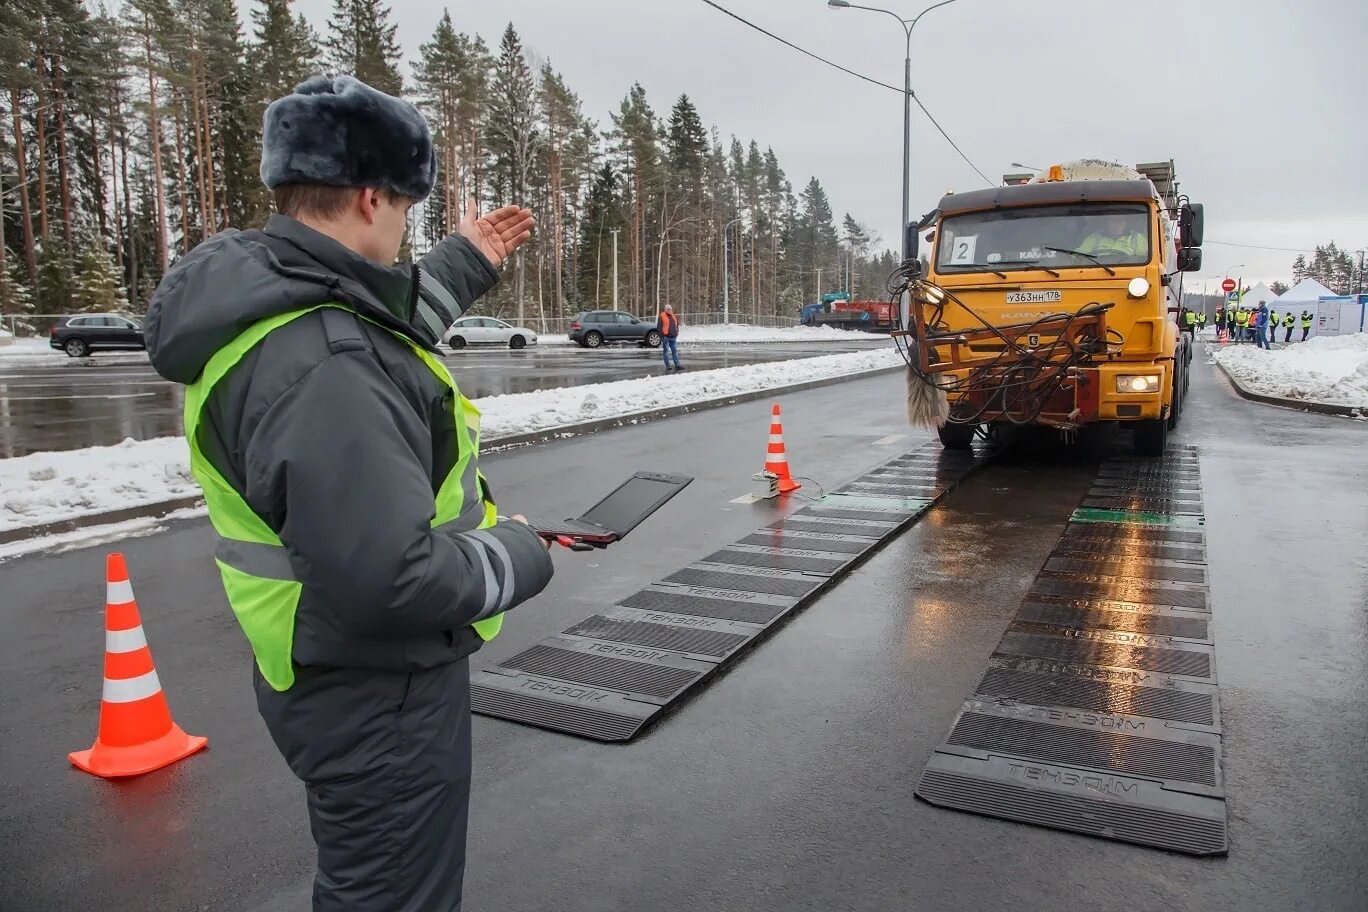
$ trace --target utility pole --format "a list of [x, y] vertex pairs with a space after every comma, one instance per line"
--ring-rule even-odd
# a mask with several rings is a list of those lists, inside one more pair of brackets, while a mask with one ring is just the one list
[[610, 229], [613, 247], [612, 274], [612, 310], [618, 311], [618, 238], [619, 228], [615, 227]]
[[823, 271], [821, 267], [816, 267], [816, 300], [820, 303], [822, 300], [822, 292], [821, 275]]
[[731, 226], [740, 222], [743, 219], [739, 217], [732, 220], [725, 225], [723, 231], [723, 324], [729, 324], [729, 290], [730, 284], [729, 261], [729, 230]]

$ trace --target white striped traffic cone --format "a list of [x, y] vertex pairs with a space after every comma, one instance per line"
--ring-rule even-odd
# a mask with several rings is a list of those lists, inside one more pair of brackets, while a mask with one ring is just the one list
[[763, 469], [778, 476], [779, 493], [789, 493], [800, 488], [800, 484], [794, 481], [788, 465], [783, 437], [780, 406], [776, 403], [772, 408], [772, 412], [766, 461]]
[[132, 776], [150, 772], [188, 756], [207, 746], [207, 738], [187, 735], [173, 720], [147, 644], [123, 555], [115, 552], [107, 558], [106, 639], [102, 703], [97, 738], [91, 749], [68, 754], [71, 762], [81, 770], [106, 778]]

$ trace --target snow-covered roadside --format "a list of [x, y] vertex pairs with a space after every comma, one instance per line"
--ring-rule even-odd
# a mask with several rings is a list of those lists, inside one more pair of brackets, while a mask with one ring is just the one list
[[1241, 384], [1253, 392], [1268, 396], [1368, 409], [1368, 334], [1357, 333], [1350, 335], [1316, 337], [1304, 343], [1296, 343], [1280, 349], [1265, 350], [1249, 344], [1227, 346], [1213, 353], [1215, 360]]
[[[482, 437], [487, 444], [512, 435], [550, 430], [567, 425], [655, 410], [893, 367], [902, 362], [896, 350], [886, 349], [661, 376], [487, 398], [475, 401], [483, 413]], [[199, 491], [188, 468], [188, 451], [183, 437], [168, 437], [141, 441], [127, 440], [118, 445], [0, 459], [0, 532], [191, 496]]]

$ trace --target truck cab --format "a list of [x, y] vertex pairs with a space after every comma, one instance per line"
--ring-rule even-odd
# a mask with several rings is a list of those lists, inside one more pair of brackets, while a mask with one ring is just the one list
[[1192, 352], [1177, 323], [1179, 272], [1200, 268], [1201, 208], [1178, 198], [1171, 162], [1125, 168], [1111, 163], [1088, 161], [1056, 166], [1029, 181], [1010, 174], [1002, 187], [944, 196], [930, 220], [932, 246], [920, 293], [926, 369], [939, 374], [938, 385], [948, 393], [951, 420], [940, 431], [946, 446], [965, 447], [982, 424], [1039, 424], [1073, 430], [1102, 422], [1123, 422], [1135, 427], [1137, 451], [1158, 455], [1180, 415]]

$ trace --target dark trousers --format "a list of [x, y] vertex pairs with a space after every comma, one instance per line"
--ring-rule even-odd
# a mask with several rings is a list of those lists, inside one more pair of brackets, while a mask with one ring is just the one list
[[677, 338], [662, 337], [661, 342], [663, 360], [666, 368], [670, 367], [671, 358], [673, 358], [674, 367], [679, 368], [681, 364], [679, 360]]
[[1310, 329], [1310, 327], [1302, 327], [1302, 334], [1300, 341], [1305, 342], [1307, 339]]
[[254, 671], [258, 708], [289, 768], [305, 785], [309, 820], [319, 856], [312, 901], [314, 912], [458, 912], [461, 908], [471, 764], [469, 662], [463, 660], [433, 669], [410, 673], [344, 669], [300, 669], [293, 688], [278, 694]]
[[1269, 348], [1268, 340], [1265, 334], [1264, 327], [1257, 327], [1253, 330], [1255, 338], [1255, 341], [1258, 347], [1265, 349]]
[[1287, 326], [1285, 334], [1285, 343], [1290, 343], [1293, 330], [1292, 326]]

